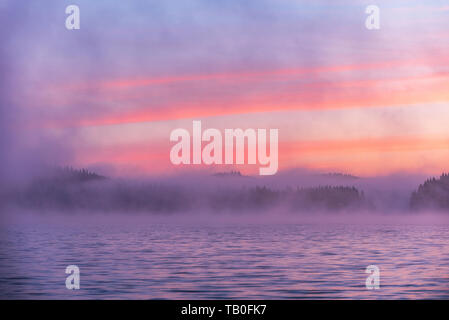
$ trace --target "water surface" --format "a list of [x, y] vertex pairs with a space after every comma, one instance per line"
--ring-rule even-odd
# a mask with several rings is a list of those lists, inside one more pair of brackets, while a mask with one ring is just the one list
[[[305, 299], [348, 299], [353, 298], [382, 299], [434, 299], [449, 298], [449, 232], [447, 225], [415, 225], [379, 224], [371, 225], [349, 224], [227, 224], [126, 223], [106, 224], [93, 221], [89, 223], [61, 224], [35, 223], [2, 225], [0, 242], [0, 297], [4, 299], [18, 298], [25, 299], [130, 299]], [[80, 267], [81, 273], [81, 290], [67, 290], [65, 286], [65, 267], [74, 264]], [[365, 286], [365, 268], [373, 263], [381, 270], [380, 290], [367, 290]]]

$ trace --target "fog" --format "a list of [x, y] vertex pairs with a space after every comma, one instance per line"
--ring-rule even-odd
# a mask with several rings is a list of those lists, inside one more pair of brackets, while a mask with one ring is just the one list
[[[349, 220], [358, 221], [358, 219], [369, 221], [374, 217], [393, 219], [404, 215], [418, 220], [424, 217], [430, 218], [428, 212], [446, 212], [448, 208], [440, 207], [421, 206], [419, 211], [411, 206], [411, 195], [425, 179], [423, 177], [397, 174], [383, 177], [360, 177], [338, 174], [325, 174], [308, 170], [291, 170], [272, 177], [258, 176], [246, 176], [238, 172], [231, 172], [215, 174], [197, 172], [161, 177], [143, 177], [139, 179], [107, 177], [85, 170], [47, 166], [38, 173], [18, 183], [10, 184], [2, 190], [1, 202], [6, 212], [27, 212], [47, 216], [62, 215], [100, 215], [153, 216], [159, 218], [188, 219], [227, 219], [275, 221], [279, 220], [300, 219], [306, 221], [346, 221], [346, 216], [353, 216]], [[431, 200], [432, 193], [424, 195]]]
[[345, 224], [356, 225], [449, 225], [449, 215], [441, 212], [427, 211], [411, 215], [407, 212], [384, 213], [370, 212], [345, 213], [337, 215], [331, 215], [327, 212], [316, 212], [312, 215], [297, 215], [277, 210], [262, 213], [258, 212], [241, 212], [237, 215], [231, 212], [223, 213], [218, 215], [212, 212], [198, 211], [188, 215], [182, 214], [160, 215], [136, 214], [129, 215], [118, 212], [104, 213], [86, 211], [68, 214], [57, 211], [48, 211], [37, 215], [35, 211], [9, 210], [0, 216], [2, 226], [24, 225], [35, 226], [41, 224], [67, 228], [88, 226], [127, 227], [158, 225], [212, 226], [214, 227], [238, 225], [283, 225], [290, 224], [315, 225], [319, 224], [338, 225]]
[[72, 154], [70, 132], [57, 136], [35, 125], [35, 120], [40, 116], [35, 111], [39, 106], [29, 93], [38, 85], [45, 72], [39, 68], [39, 61], [36, 57], [40, 54], [38, 43], [44, 36], [49, 22], [38, 18], [34, 9], [43, 10], [39, 5], [28, 3], [28, 5], [15, 1], [6, 1], [1, 4], [0, 17], [3, 27], [0, 31], [2, 42], [0, 49], [0, 156], [1, 163], [0, 170], [0, 187], [6, 187], [12, 184], [23, 183], [45, 171], [47, 166], [69, 161]]

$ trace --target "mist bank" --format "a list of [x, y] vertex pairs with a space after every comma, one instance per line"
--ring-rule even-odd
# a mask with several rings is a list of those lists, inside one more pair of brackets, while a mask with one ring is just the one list
[[[400, 176], [367, 179], [343, 174], [320, 174], [308, 172], [292, 173], [283, 182], [281, 177], [266, 179], [259, 177], [244, 176], [239, 172], [229, 172], [210, 175], [190, 175], [141, 179], [109, 178], [90, 171], [67, 168], [52, 168], [24, 183], [13, 185], [0, 191], [0, 207], [5, 208], [35, 211], [121, 213], [180, 214], [204, 212], [222, 214], [256, 214], [281, 212], [288, 214], [336, 214], [368, 212], [379, 214], [420, 212], [429, 209], [440, 211], [449, 211], [449, 203], [441, 199], [449, 199], [449, 186], [447, 176], [442, 175], [442, 181], [434, 179], [428, 180], [423, 187], [414, 187], [410, 177], [401, 180]], [[434, 198], [439, 200], [439, 206], [434, 205]], [[419, 194], [420, 205], [416, 205]], [[432, 189], [430, 184], [439, 186]]]

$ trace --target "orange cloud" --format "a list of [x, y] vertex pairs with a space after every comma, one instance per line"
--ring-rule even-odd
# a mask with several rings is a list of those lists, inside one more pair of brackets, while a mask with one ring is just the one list
[[313, 74], [330, 73], [335, 73], [362, 70], [374, 70], [398, 67], [415, 66], [418, 64], [425, 64], [424, 61], [419, 62], [415, 60], [411, 61], [392, 61], [351, 65], [342, 65], [321, 67], [295, 68], [247, 72], [235, 72], [221, 73], [199, 74], [178, 75], [157, 77], [122, 79], [118, 80], [80, 84], [63, 87], [67, 89], [79, 90], [95, 88], [106, 89], [111, 89], [115, 90], [133, 87], [173, 84], [173, 83], [210, 80], [219, 81], [231, 81], [234, 83], [237, 81], [255, 80], [259, 79], [264, 81], [268, 78], [280, 76], [301, 76]]
[[[400, 170], [406, 170], [433, 173], [438, 173], [442, 170], [448, 169], [449, 151], [449, 138], [443, 137], [386, 137], [382, 138], [368, 138], [348, 140], [294, 141], [279, 143], [279, 169], [283, 170], [296, 167], [303, 167], [320, 170], [334, 170], [348, 172], [356, 174], [385, 174]], [[171, 144], [159, 141], [148, 144], [131, 144], [119, 146], [103, 147], [92, 147], [78, 150], [76, 164], [86, 166], [98, 163], [107, 163], [119, 167], [124, 166], [137, 167], [145, 172], [155, 174], [181, 169], [206, 168], [211, 167], [201, 165], [180, 167], [172, 165], [169, 158]], [[243, 165], [235, 167], [244, 172], [257, 174], [258, 165]]]
[[225, 115], [249, 113], [297, 110], [338, 109], [361, 107], [396, 106], [449, 101], [449, 74], [441, 74], [385, 80], [367, 80], [340, 82], [315, 83], [308, 85], [298, 86], [297, 93], [292, 86], [285, 92], [271, 92], [258, 96], [244, 97], [238, 98], [233, 101], [207, 100], [203, 102], [186, 102], [158, 110], [141, 108], [131, 111], [107, 115], [91, 119], [82, 119], [75, 125], [80, 126], [111, 125], [125, 123], [133, 123], [207, 117]]
[[426, 138], [422, 137], [384, 137], [386, 138], [369, 139], [369, 138], [349, 140], [299, 141], [281, 144], [279, 152], [280, 157], [279, 161], [281, 168], [302, 167], [327, 171], [340, 171], [363, 175], [386, 174], [399, 171], [407, 171], [434, 174], [449, 169], [449, 138], [441, 137]]
[[[383, 78], [371, 79], [339, 80], [339, 75], [326, 81], [310, 78], [308, 83], [295, 83], [299, 76], [315, 74], [342, 73], [349, 71], [385, 70], [386, 74], [391, 74], [399, 68], [409, 68], [412, 72], [414, 67], [437, 68], [446, 62], [443, 58], [434, 59], [410, 60], [310, 68], [227, 73], [186, 75], [136, 79], [125, 79], [59, 88], [50, 95], [43, 92], [41, 99], [49, 111], [47, 118], [43, 112], [34, 125], [38, 127], [57, 128], [85, 126], [95, 126], [195, 118], [236, 114], [279, 111], [353, 108], [359, 107], [395, 106], [449, 101], [449, 72], [433, 72], [425, 74]], [[86, 106], [86, 113], [68, 117], [62, 112], [52, 114], [51, 105], [57, 105], [56, 111], [68, 103], [75, 105], [84, 105], [95, 104], [103, 107], [90, 111]], [[248, 81], [248, 90], [235, 90], [235, 85], [243, 81]], [[150, 91], [144, 87], [158, 85], [164, 86], [179, 83], [180, 87], [172, 87], [154, 88]], [[199, 87], [190, 83], [199, 80], [206, 82]], [[75, 92], [86, 89], [87, 96]], [[267, 82], [262, 87], [255, 84], [261, 81]], [[344, 79], [355, 76], [350, 73]], [[404, 74], [402, 69], [398, 74]]]
[[280, 154], [282, 153], [287, 155], [312, 153], [313, 154], [325, 152], [326, 153], [371, 152], [402, 151], [435, 150], [441, 149], [444, 150], [449, 150], [449, 137], [438, 138], [438, 137], [429, 138], [417, 137], [387, 137], [383, 138], [367, 138], [351, 140], [335, 140], [313, 141], [305, 141], [285, 142], [280, 145]]

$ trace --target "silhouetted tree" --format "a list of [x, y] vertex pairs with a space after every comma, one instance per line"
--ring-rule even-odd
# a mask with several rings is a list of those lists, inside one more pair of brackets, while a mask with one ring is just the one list
[[419, 185], [418, 189], [412, 193], [410, 201], [410, 207], [413, 209], [423, 209], [427, 208], [432, 209], [449, 210], [449, 174], [443, 173], [439, 179], [434, 178], [427, 179], [424, 183]]

